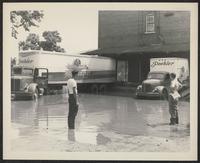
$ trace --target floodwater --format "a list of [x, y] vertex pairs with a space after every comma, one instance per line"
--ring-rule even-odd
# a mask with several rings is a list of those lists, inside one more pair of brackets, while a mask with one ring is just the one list
[[68, 108], [67, 94], [62, 95], [56, 95], [40, 97], [38, 101], [12, 101], [11, 109], [12, 131], [12, 139], [11, 137], [12, 150], [24, 150], [33, 151], [37, 150], [46, 151], [65, 151], [69, 152], [78, 151], [109, 151], [114, 152], [119, 151], [123, 151], [127, 152], [132, 151], [172, 151], [189, 150], [190, 132], [190, 115], [189, 102], [179, 102], [179, 112], [180, 124], [175, 126], [169, 126], [169, 118], [168, 105], [167, 101], [161, 100], [148, 100], [146, 99], [140, 100], [129, 97], [108, 96], [100, 95], [81, 94], [79, 98], [80, 103], [79, 110], [76, 120], [76, 130], [68, 130], [67, 124]]

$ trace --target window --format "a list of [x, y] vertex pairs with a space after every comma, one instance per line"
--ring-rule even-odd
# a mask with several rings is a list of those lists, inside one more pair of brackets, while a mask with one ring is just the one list
[[33, 69], [24, 68], [23, 71], [23, 75], [28, 76], [26, 75], [31, 76], [33, 75]]
[[165, 75], [166, 74], [160, 73], [149, 73], [147, 78], [150, 79], [164, 79]]
[[13, 70], [13, 74], [16, 75], [21, 75], [22, 73], [22, 68], [14, 68]]
[[150, 14], [149, 14], [147, 15], [146, 16], [146, 32], [144, 33], [154, 33], [155, 32], [155, 28], [154, 15]]
[[37, 77], [42, 77], [47, 78], [48, 74], [47, 75], [47, 70], [42, 68], [40, 68], [39, 70], [38, 68], [38, 73]]

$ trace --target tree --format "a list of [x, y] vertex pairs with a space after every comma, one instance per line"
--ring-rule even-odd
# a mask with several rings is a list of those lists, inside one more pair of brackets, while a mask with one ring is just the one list
[[42, 33], [44, 34], [42, 35], [46, 41], [42, 41], [40, 45], [43, 49], [44, 50], [49, 51], [64, 52], [65, 52], [65, 50], [56, 44], [62, 41], [62, 37], [61, 39], [59, 32], [58, 34], [58, 31], [46, 31]]
[[37, 23], [41, 22], [41, 20], [43, 17], [43, 12], [41, 11], [29, 11], [25, 10], [23, 11], [11, 11], [10, 14], [10, 20], [12, 24], [12, 28], [11, 26], [12, 32], [12, 38], [13, 36], [16, 40], [17, 39], [18, 29], [18, 28], [22, 27], [26, 30], [24, 31], [30, 31], [30, 27], [34, 26], [37, 27], [38, 27]]
[[17, 61], [16, 57], [12, 58], [11, 56], [11, 66], [12, 68], [15, 64], [16, 66]]
[[45, 40], [54, 44], [55, 45], [59, 42], [63, 41], [62, 40], [60, 36], [59, 37], [60, 34], [56, 31], [45, 31], [44, 33], [43, 31], [43, 36]]
[[26, 41], [23, 41], [19, 42], [19, 48], [23, 50], [29, 50], [27, 49], [36, 50], [40, 50], [41, 48], [46, 51], [52, 51], [61, 52], [65, 52], [64, 48], [62, 48], [56, 44], [59, 42], [61, 42], [62, 38], [61, 40], [60, 34], [56, 31], [45, 31], [44, 33], [43, 31], [43, 36], [45, 40], [46, 41], [41, 41], [39, 40], [39, 36], [33, 33], [31, 33], [27, 36]]
[[23, 41], [19, 42], [19, 48], [23, 50], [29, 50], [27, 49], [36, 50], [40, 50], [40, 45], [39, 36], [33, 33], [31, 33], [27, 36], [26, 41]]
[[48, 51], [54, 51], [54, 47], [55, 48], [53, 43], [48, 41], [41, 41], [40, 44], [40, 46], [43, 50]]

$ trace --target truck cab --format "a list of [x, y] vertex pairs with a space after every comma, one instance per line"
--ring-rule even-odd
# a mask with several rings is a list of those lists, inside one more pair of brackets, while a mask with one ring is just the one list
[[48, 78], [48, 69], [44, 68], [35, 68], [20, 66], [13, 66], [11, 70], [11, 99], [33, 99], [37, 100], [37, 98], [47, 92]]
[[168, 83], [169, 85], [170, 76], [169, 72], [161, 71], [157, 71], [153, 72], [149, 72], [148, 76], [147, 74], [147, 79], [142, 82], [142, 84], [137, 87], [136, 92], [136, 97], [167, 97], [168, 93], [167, 88]]

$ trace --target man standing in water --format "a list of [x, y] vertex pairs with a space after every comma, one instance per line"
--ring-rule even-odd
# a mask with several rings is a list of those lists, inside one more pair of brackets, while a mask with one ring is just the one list
[[180, 97], [180, 93], [179, 95], [178, 91], [182, 86], [178, 80], [176, 78], [176, 74], [172, 73], [171, 72], [170, 77], [171, 81], [169, 87], [169, 95], [168, 99], [169, 103], [169, 112], [171, 116], [170, 121], [170, 125], [174, 125], [179, 123], [178, 112], [178, 102]]
[[68, 121], [68, 128], [71, 129], [75, 129], [75, 118], [77, 114], [79, 105], [78, 103], [77, 90], [77, 84], [75, 80], [76, 76], [78, 73], [78, 71], [72, 71], [72, 77], [67, 81], [67, 85], [69, 97], [68, 100], [69, 104]]

